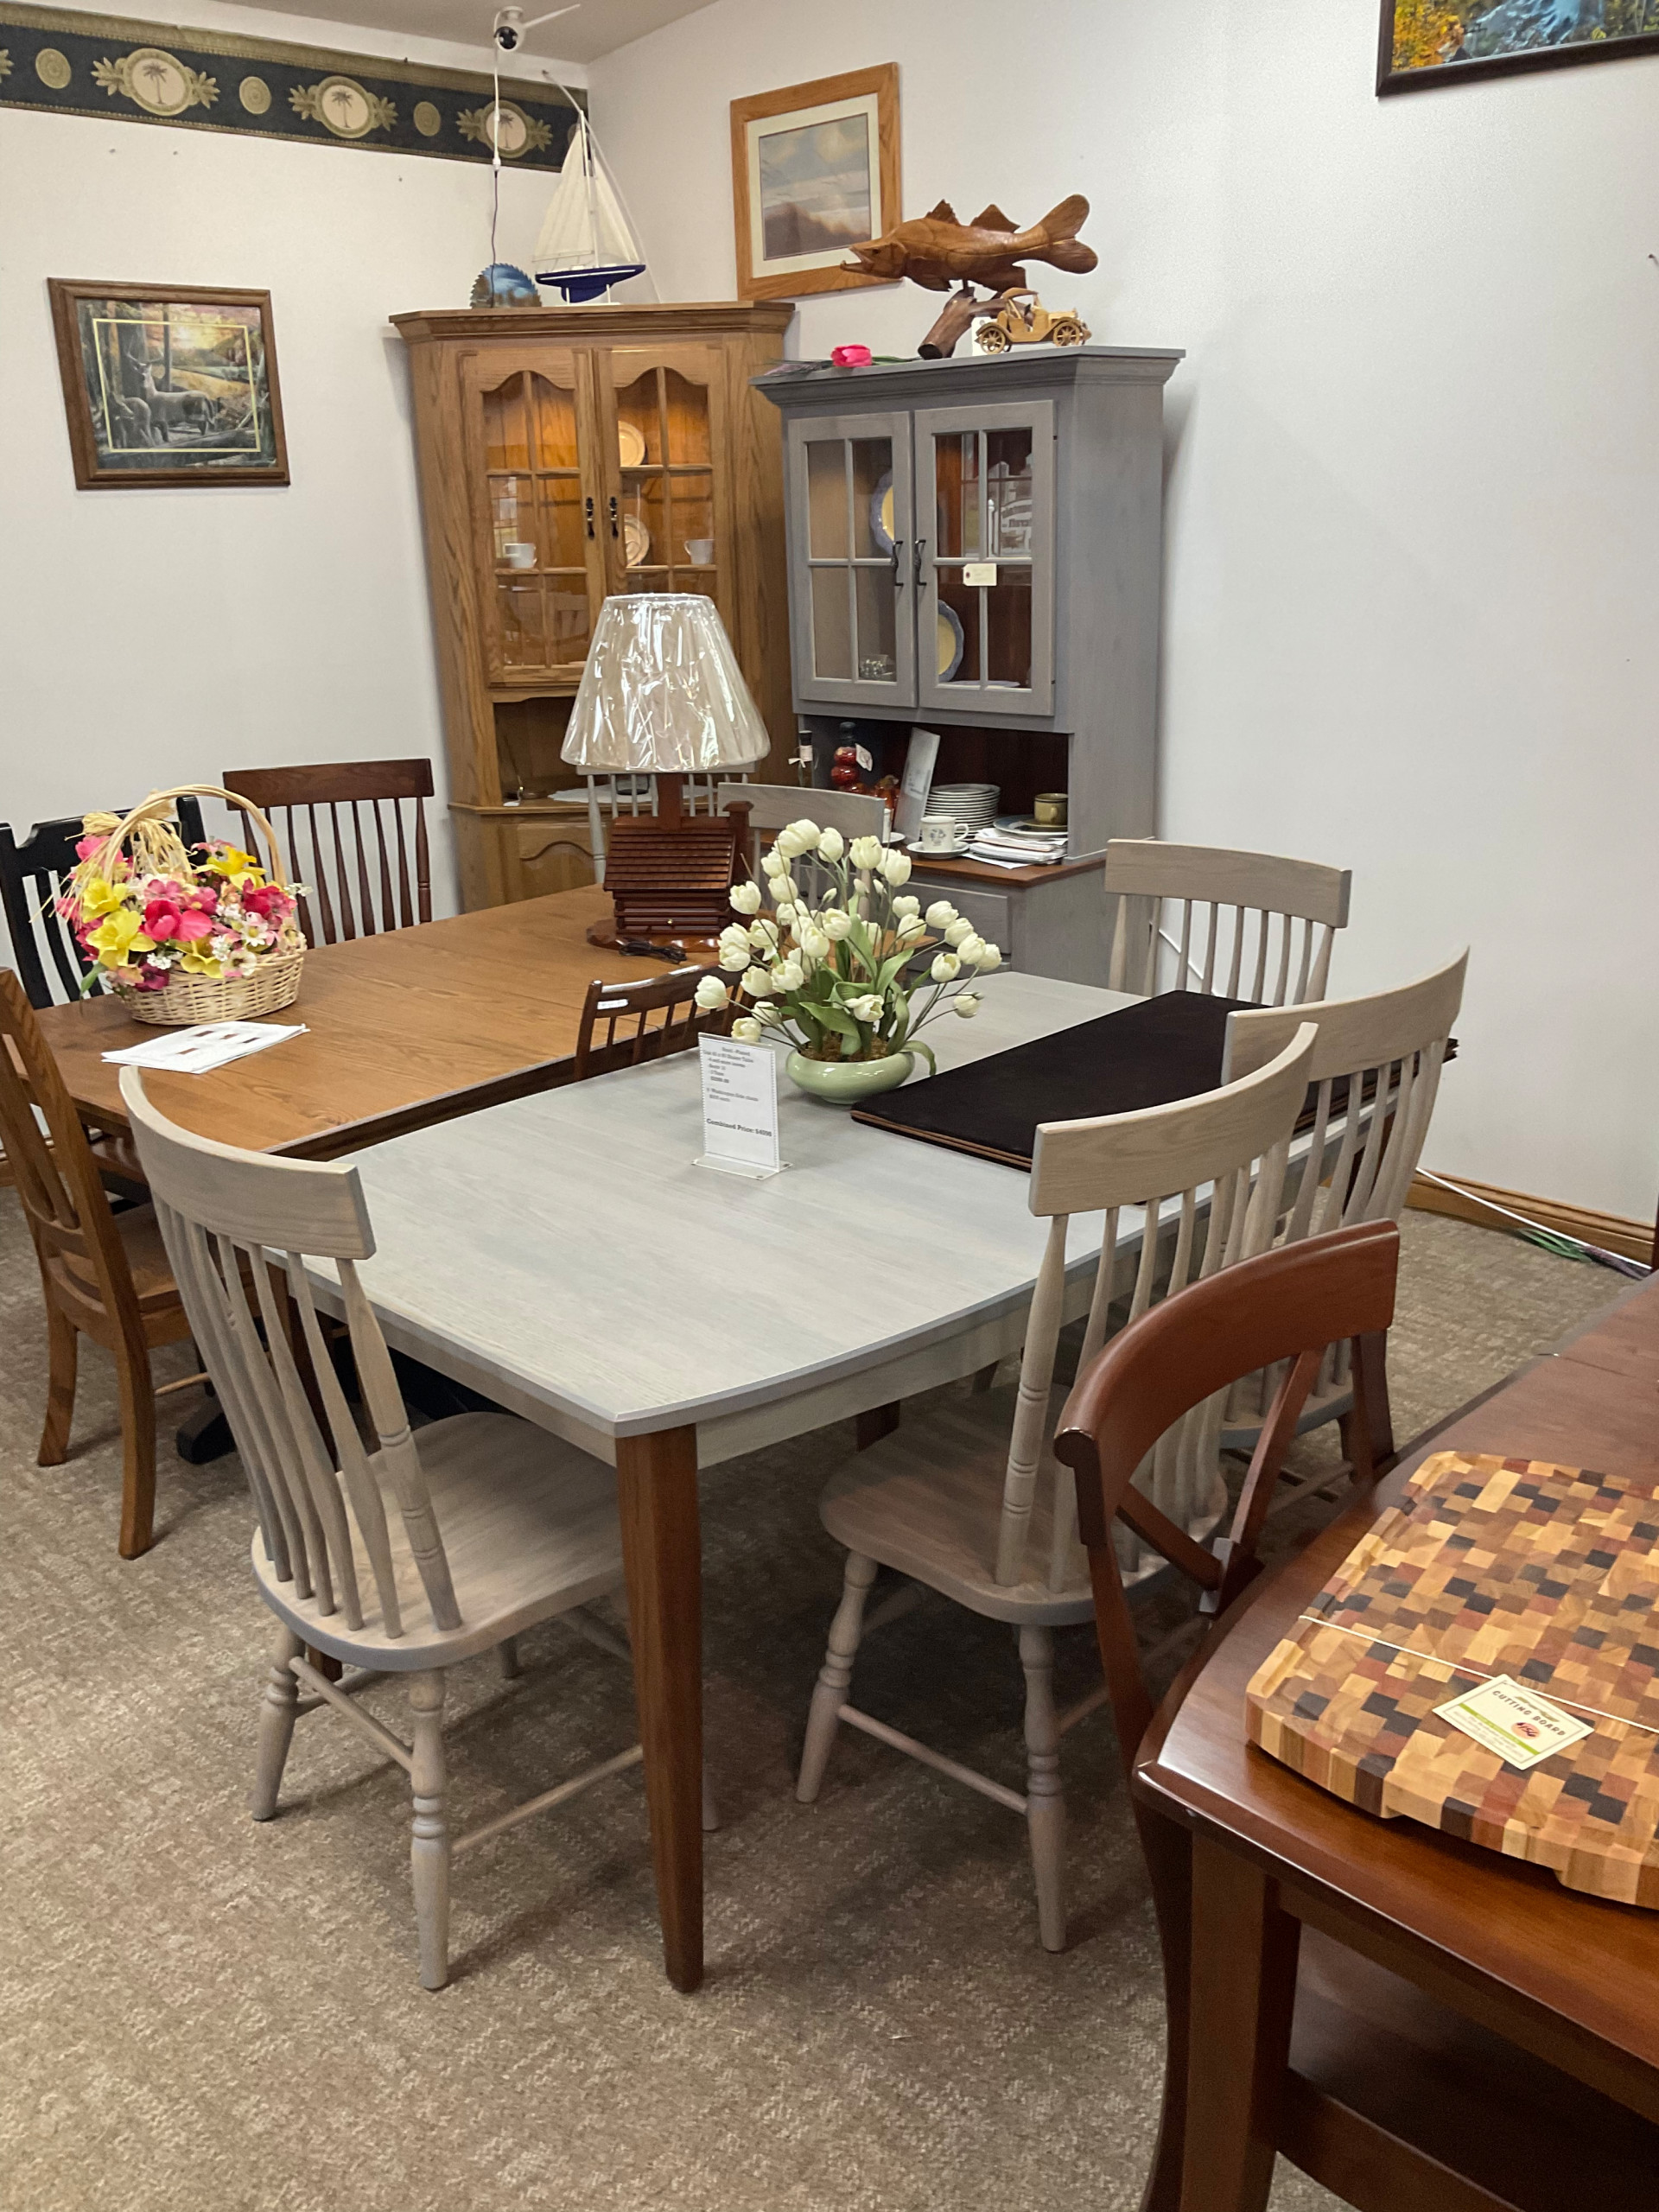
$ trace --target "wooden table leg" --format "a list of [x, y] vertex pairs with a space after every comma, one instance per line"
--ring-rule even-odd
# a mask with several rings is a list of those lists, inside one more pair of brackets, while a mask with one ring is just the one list
[[1296, 1979], [1299, 1923], [1277, 1908], [1268, 1877], [1251, 1861], [1198, 1834], [1192, 1840], [1192, 2026], [1180, 2212], [1263, 2212], [1273, 2179], [1279, 2099], [1287, 2059]]
[[696, 1428], [690, 1426], [617, 1441], [617, 1469], [622, 1546], [627, 1586], [639, 1729], [666, 1971], [675, 1987], [690, 1993], [702, 1979], [702, 1910], [701, 1563]]

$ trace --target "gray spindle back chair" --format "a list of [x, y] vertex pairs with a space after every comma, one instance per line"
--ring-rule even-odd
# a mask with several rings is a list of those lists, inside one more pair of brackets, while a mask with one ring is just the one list
[[[638, 1745], [463, 1836], [447, 1827], [442, 1721], [447, 1669], [477, 1652], [499, 1649], [505, 1672], [517, 1674], [516, 1637], [523, 1630], [616, 1590], [623, 1579], [613, 1471], [510, 1414], [473, 1412], [412, 1432], [384, 1337], [356, 1269], [376, 1249], [356, 1169], [244, 1152], [193, 1135], [166, 1120], [147, 1099], [140, 1071], [125, 1068], [120, 1087], [190, 1325], [225, 1407], [251, 1487], [257, 1524], [252, 1561], [260, 1594], [281, 1624], [261, 1714], [253, 1816], [272, 1817], [296, 1713], [323, 1702], [342, 1712], [410, 1774], [414, 1797], [412, 1860], [423, 1984], [435, 1989], [447, 1978], [450, 1856], [636, 1761]], [[373, 1440], [365, 1444], [326, 1341], [316, 1287], [333, 1278]], [[353, 1690], [385, 1672], [407, 1678], [415, 1740], [409, 1745], [352, 1703]], [[364, 1670], [336, 1683], [311, 1662], [312, 1649]], [[627, 1655], [616, 1635], [591, 1622], [587, 1632]]]
[[1116, 903], [1109, 974], [1110, 987], [1152, 995], [1162, 989], [1191, 989], [1279, 1007], [1324, 997], [1336, 931], [1348, 923], [1351, 871], [1274, 855], [1149, 840], [1113, 839], [1105, 849], [1104, 890]]
[[[1277, 1240], [1284, 1243], [1368, 1222], [1400, 1221], [1426, 1141], [1452, 1025], [1460, 1008], [1468, 957], [1466, 949], [1440, 969], [1413, 983], [1362, 997], [1230, 1014], [1224, 1052], [1224, 1082], [1246, 1076], [1281, 1053], [1291, 1030], [1306, 1021], [1319, 1025], [1308, 1077], [1316, 1089], [1311, 1137]], [[1345, 1420], [1352, 1398], [1347, 1348], [1338, 1343], [1329, 1353], [1299, 1421], [1302, 1432], [1332, 1419]], [[1226, 1443], [1236, 1446], [1249, 1442], [1264, 1412], [1275, 1377], [1265, 1375], [1236, 1385], [1227, 1408]], [[1281, 1506], [1320, 1478], [1317, 1473], [1281, 1486], [1275, 1503]]]
[[[1041, 1940], [1051, 1949], [1064, 1947], [1063, 1815], [1058, 1738], [1105, 1694], [1058, 1719], [1052, 1706], [1052, 1629], [1092, 1618], [1087, 1560], [1077, 1535], [1075, 1489], [1047, 1446], [1057, 1412], [1053, 1380], [1061, 1326], [1085, 1294], [1066, 1249], [1071, 1217], [1103, 1213], [1102, 1240], [1092, 1269], [1080, 1363], [1086, 1366], [1107, 1338], [1114, 1302], [1128, 1288], [1129, 1319], [1272, 1245], [1294, 1126], [1305, 1101], [1315, 1031], [1305, 1024], [1269, 1064], [1228, 1088], [1148, 1109], [1039, 1128], [1028, 1202], [1050, 1224], [1027, 1319], [1017, 1394], [997, 1389], [931, 1408], [927, 1422], [896, 1431], [842, 1464], [823, 1492], [820, 1517], [848, 1552], [844, 1591], [810, 1709], [797, 1796], [815, 1799], [837, 1729], [843, 1721], [931, 1764], [1027, 1817], [1036, 1877]], [[868, 1591], [880, 1564], [1016, 1630], [1027, 1683], [1027, 1795], [1021, 1797], [859, 1712], [847, 1699]], [[1136, 1481], [1168, 1520], [1198, 1540], [1220, 1522], [1227, 1498], [1218, 1459], [1220, 1401], [1198, 1404], [1150, 1452]], [[1125, 1580], [1155, 1571], [1124, 1530]]]
[[[429, 842], [424, 803], [435, 792], [431, 761], [419, 757], [225, 772], [222, 783], [271, 817], [282, 811], [281, 839], [295, 881], [307, 887], [299, 902], [299, 920], [309, 944], [334, 943], [427, 922], [432, 918]], [[407, 830], [404, 808], [413, 808]]]

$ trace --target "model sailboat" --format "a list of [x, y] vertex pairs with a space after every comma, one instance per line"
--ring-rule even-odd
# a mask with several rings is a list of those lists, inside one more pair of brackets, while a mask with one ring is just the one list
[[582, 303], [594, 300], [613, 285], [643, 272], [645, 262], [599, 156], [586, 116], [580, 114], [538, 240], [533, 269], [537, 283], [559, 290], [569, 302]]

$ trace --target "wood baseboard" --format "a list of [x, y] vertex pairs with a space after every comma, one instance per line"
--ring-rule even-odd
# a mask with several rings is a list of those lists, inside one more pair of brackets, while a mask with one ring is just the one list
[[1653, 1224], [1492, 1185], [1460, 1175], [1452, 1177], [1466, 1197], [1429, 1182], [1421, 1174], [1414, 1177], [1407, 1202], [1411, 1208], [1448, 1216], [1495, 1229], [1515, 1229], [1494, 1207], [1523, 1214], [1541, 1227], [1595, 1244], [1605, 1249], [1646, 1264], [1651, 1257], [1655, 1236]]

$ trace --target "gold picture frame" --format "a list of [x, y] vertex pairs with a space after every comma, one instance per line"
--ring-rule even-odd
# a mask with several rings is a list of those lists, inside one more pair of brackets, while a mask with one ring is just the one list
[[79, 488], [129, 488], [156, 486], [287, 485], [289, 480], [269, 292], [159, 284], [48, 280], [76, 484]]
[[867, 286], [884, 280], [842, 265], [848, 247], [881, 235], [901, 219], [898, 67], [892, 63], [786, 87], [732, 102], [730, 109], [738, 296], [746, 301], [791, 297]]

